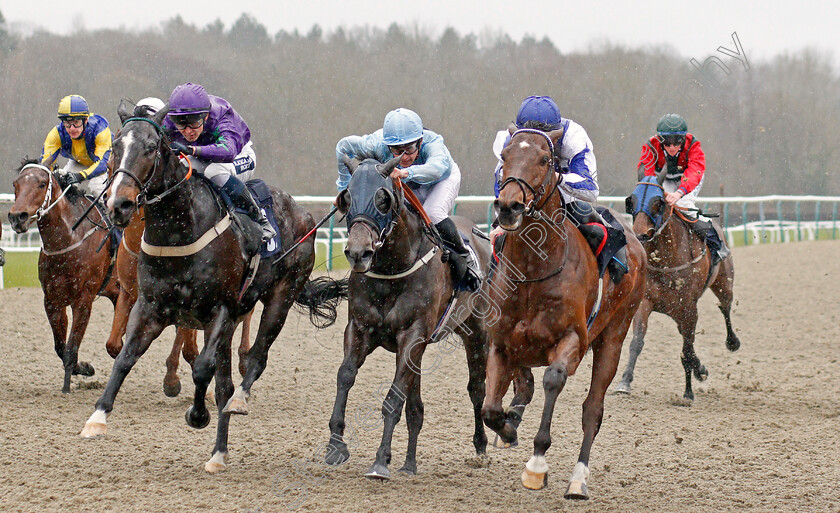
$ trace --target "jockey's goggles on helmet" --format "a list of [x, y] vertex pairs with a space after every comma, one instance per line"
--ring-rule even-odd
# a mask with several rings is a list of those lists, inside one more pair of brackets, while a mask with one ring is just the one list
[[388, 146], [393, 156], [399, 156], [404, 154], [411, 155], [417, 152], [419, 148], [419, 140], [409, 144], [398, 146]]
[[204, 124], [206, 113], [197, 113], [199, 114], [170, 115], [170, 117], [177, 130], [184, 130], [188, 128], [193, 129], [201, 128]]
[[660, 135], [658, 136], [661, 143], [665, 146], [681, 146], [685, 140], [685, 136], [680, 134], [670, 134], [668, 135]]
[[86, 117], [80, 117], [66, 116], [61, 118], [61, 121], [65, 128], [69, 128], [71, 127], [75, 128], [79, 128], [83, 126]]

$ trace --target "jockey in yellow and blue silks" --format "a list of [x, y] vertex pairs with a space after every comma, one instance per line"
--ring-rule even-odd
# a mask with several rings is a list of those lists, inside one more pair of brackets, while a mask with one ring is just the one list
[[107, 164], [111, 154], [112, 136], [107, 120], [102, 116], [90, 113], [86, 100], [80, 95], [68, 95], [60, 101], [58, 109], [58, 118], [62, 121], [47, 134], [42, 151], [41, 164], [47, 167], [51, 167], [59, 155], [69, 160], [58, 176], [59, 183], [63, 189], [73, 183], [84, 192], [93, 196], [98, 196], [104, 188], [107, 180]]

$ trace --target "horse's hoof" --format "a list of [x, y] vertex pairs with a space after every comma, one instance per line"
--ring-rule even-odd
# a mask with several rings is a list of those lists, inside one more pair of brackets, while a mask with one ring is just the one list
[[241, 400], [234, 397], [231, 397], [224, 408], [222, 412], [226, 414], [235, 414], [248, 415], [248, 407], [246, 402]]
[[407, 464], [397, 470], [399, 471], [398, 472], [411, 476], [416, 476], [417, 472], [416, 467], [416, 465], [412, 466], [410, 466]]
[[74, 370], [73, 374], [78, 375], [89, 377], [95, 375], [95, 369], [90, 363], [86, 362], [79, 362], [76, 366]]
[[630, 383], [622, 381], [614, 388], [614, 393], [620, 395], [631, 395], [631, 387]]
[[96, 438], [105, 436], [107, 431], [107, 427], [105, 423], [97, 422], [93, 422], [87, 421], [83, 429], [80, 433], [80, 437], [87, 439]]
[[547, 483], [547, 472], [533, 472], [525, 468], [523, 471], [521, 478], [522, 483], [525, 488], [533, 490], [539, 490], [545, 487]]
[[695, 378], [699, 381], [705, 381], [708, 377], [709, 374], [707, 369], [702, 365], [701, 365], [697, 368], [695, 368], [694, 373]]
[[493, 446], [499, 449], [509, 449], [518, 446], [518, 438], [517, 438], [510, 442], [506, 442], [501, 439], [497, 433], [494, 439]]
[[726, 341], [726, 347], [729, 351], [733, 352], [737, 351], [740, 347], [740, 341], [737, 337], [733, 335], [732, 337], [728, 337]]
[[350, 453], [346, 446], [338, 447], [331, 444], [327, 446], [325, 457], [324, 459], [326, 464], [334, 466], [340, 465], [350, 459]]
[[168, 397], [175, 397], [179, 395], [181, 391], [181, 385], [180, 381], [177, 381], [173, 384], [169, 384], [164, 381], [163, 388], [164, 394]]
[[589, 498], [588, 490], [585, 482], [579, 481], [571, 481], [568, 486], [566, 491], [564, 495], [564, 498], [572, 500], [588, 500]]
[[195, 410], [194, 406], [190, 406], [186, 412], [185, 417], [187, 424], [196, 429], [203, 429], [210, 423], [210, 412], [205, 408], [203, 412], [199, 413]]
[[390, 480], [390, 472], [385, 465], [377, 464], [373, 464], [366, 474], [364, 474], [366, 478], [381, 480], [385, 481]]
[[227, 466], [227, 462], [228, 458], [226, 453], [215, 453], [209, 461], [205, 465], [205, 471], [211, 474], [214, 474], [226, 470]]

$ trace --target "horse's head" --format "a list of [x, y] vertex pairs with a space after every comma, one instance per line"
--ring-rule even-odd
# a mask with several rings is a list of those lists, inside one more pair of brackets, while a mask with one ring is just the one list
[[124, 227], [129, 223], [135, 210], [142, 204], [147, 193], [163, 186], [164, 180], [162, 169], [168, 160], [176, 158], [170, 148], [168, 138], [160, 125], [169, 110], [165, 108], [150, 116], [141, 106], [129, 113], [128, 107], [121, 102], [117, 111], [124, 126], [118, 131], [113, 143], [111, 157], [109, 163], [109, 172], [112, 177], [112, 182], [106, 194], [106, 207], [111, 218], [117, 226]]
[[664, 191], [662, 187], [665, 171], [656, 176], [642, 176], [632, 194], [625, 199], [626, 212], [633, 217], [633, 229], [638, 239], [644, 242], [652, 239], [655, 235], [664, 225], [667, 220], [668, 214], [667, 204], [664, 198]]
[[388, 176], [398, 164], [401, 157], [396, 157], [383, 165], [373, 159], [361, 161], [344, 157], [344, 161], [352, 175], [347, 188], [338, 195], [336, 203], [339, 210], [346, 218], [348, 233], [348, 240], [344, 252], [354, 272], [366, 272], [370, 269], [375, 252], [384, 243], [394, 226], [402, 205], [401, 193], [394, 186], [394, 181]]
[[36, 159], [22, 159], [21, 164], [17, 170], [18, 175], [13, 182], [15, 201], [8, 215], [11, 226], [16, 233], [25, 233], [33, 221], [36, 221], [53, 200], [59, 196], [61, 191], [57, 182], [54, 178], [52, 170], [39, 164]]
[[494, 205], [498, 215], [499, 225], [506, 230], [517, 230], [520, 226], [525, 212], [532, 209], [539, 210], [544, 206], [556, 186], [555, 172], [556, 168], [555, 146], [562, 137], [563, 129], [546, 132], [529, 128], [517, 130], [513, 125], [510, 129], [511, 136], [510, 141], [501, 154], [502, 164], [500, 193]]

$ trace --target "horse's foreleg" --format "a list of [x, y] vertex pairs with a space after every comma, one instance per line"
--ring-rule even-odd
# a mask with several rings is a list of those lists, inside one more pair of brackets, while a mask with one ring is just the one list
[[589, 393], [583, 404], [582, 426], [584, 435], [578, 459], [573, 471], [570, 481], [564, 496], [568, 499], [589, 499], [586, 481], [590, 473], [588, 465], [591, 448], [595, 438], [600, 428], [603, 417], [604, 399], [606, 392], [616, 373], [621, 351], [622, 343], [630, 324], [629, 316], [622, 324], [613, 328], [607, 327], [608, 333], [603, 333], [591, 346], [593, 354], [592, 375]]
[[131, 308], [136, 300], [136, 294], [133, 298], [131, 293], [125, 289], [121, 287], [119, 295], [114, 309], [114, 313], [111, 330], [106, 345], [106, 349], [108, 353], [112, 358], [116, 358], [122, 348], [123, 340], [122, 340], [125, 333], [129, 315]]
[[174, 340], [172, 349], [166, 360], [166, 372], [163, 383], [164, 394], [169, 397], [175, 397], [181, 392], [181, 384], [177, 373], [180, 361], [180, 356], [186, 339], [190, 338], [192, 330], [178, 327], [176, 331], [176, 335]]
[[[560, 341], [550, 357], [550, 365], [546, 368], [543, 378], [543, 385], [545, 396], [545, 401], [539, 429], [534, 439], [534, 453], [527, 463], [521, 477], [522, 484], [527, 488], [535, 490], [543, 488], [547, 481], [548, 466], [544, 456], [551, 445], [551, 438], [550, 431], [553, 414], [557, 398], [565, 386], [568, 375], [568, 358], [565, 353], [580, 353], [580, 337], [575, 331], [565, 335]], [[575, 366], [579, 360], [572, 362]]]
[[278, 287], [272, 292], [269, 300], [265, 301], [256, 338], [253, 346], [248, 353], [246, 372], [241, 384], [235, 391], [228, 404], [225, 408], [225, 413], [248, 414], [247, 400], [253, 383], [260, 377], [267, 364], [268, 352], [272, 344], [279, 334], [284, 324], [295, 297], [290, 291], [287, 283]]
[[[330, 440], [326, 448], [325, 463], [332, 465], [340, 465], [349, 459], [350, 455], [348, 447], [348, 441], [345, 437], [345, 422], [346, 408], [349, 392], [354, 384], [359, 369], [363, 364], [367, 355], [372, 351], [366, 339], [353, 321], [346, 325], [344, 337], [344, 359], [338, 370], [336, 382], [336, 397], [333, 412], [329, 422], [330, 434]], [[350, 439], [355, 438], [351, 434]]]
[[238, 369], [241, 377], [244, 377], [247, 371], [247, 360], [250, 347], [250, 323], [253, 313], [252, 309], [248, 314], [246, 314], [242, 320], [242, 325], [240, 341], [238, 352]]
[[44, 305], [50, 326], [53, 333], [55, 351], [60, 359], [64, 360], [64, 356], [66, 343], [68, 316], [67, 318], [66, 307], [54, 303], [48, 300], [49, 295], [45, 293]]
[[160, 319], [151, 315], [142, 308], [133, 308], [128, 325], [126, 342], [116, 359], [113, 366], [111, 375], [101, 397], [96, 403], [95, 411], [86, 423], [80, 435], [84, 438], [106, 435], [106, 416], [112, 411], [115, 398], [125, 378], [139, 358], [146, 352], [152, 341], [159, 336], [165, 325]]
[[95, 373], [93, 366], [87, 362], [78, 362], [78, 351], [86, 330], [89, 320], [91, 312], [91, 306], [93, 298], [86, 296], [82, 296], [78, 301], [72, 305], [73, 318], [72, 325], [64, 353], [63, 361], [65, 373], [64, 378], [63, 393], [70, 393], [70, 388], [71, 376], [75, 374], [86, 376], [91, 376]]
[[[388, 468], [391, 458], [391, 444], [394, 430], [400, 419], [406, 399], [414, 394], [420, 394], [414, 389], [419, 386], [423, 355], [426, 345], [426, 339], [416, 328], [402, 331], [397, 337], [398, 348], [395, 377], [382, 405], [382, 414], [384, 422], [382, 438], [374, 462], [364, 476], [377, 479], [390, 479], [390, 472]], [[423, 421], [423, 405], [417, 395], [413, 400], [413, 408], [411, 420], [408, 424], [409, 437], [405, 464], [401, 470], [411, 473], [416, 473], [416, 443]]]
[[726, 345], [727, 349], [731, 351], [737, 351], [740, 347], [740, 342], [732, 327], [731, 318], [731, 307], [733, 300], [734, 269], [731, 257], [721, 262], [721, 269], [716, 279], [710, 287], [713, 292], [720, 302], [718, 306], [724, 317], [727, 332]]
[[502, 407], [502, 400], [508, 389], [513, 378], [513, 370], [504, 351], [491, 343], [489, 350], [486, 371], [485, 394], [484, 404], [481, 411], [483, 420], [486, 426], [496, 432], [502, 443], [501, 448], [508, 448], [517, 445], [517, 438], [516, 427], [507, 422], [507, 416]]
[[235, 324], [227, 307], [223, 305], [219, 305], [212, 320], [205, 331], [205, 344], [195, 361], [192, 370], [192, 375], [195, 386], [194, 393], [194, 403], [187, 411], [185, 416], [187, 424], [193, 428], [200, 429], [206, 427], [210, 420], [210, 414], [206, 407], [205, 400], [205, 395], [216, 370], [217, 351], [225, 338], [229, 342], [235, 328]]
[[633, 318], [633, 337], [630, 345], [628, 361], [622, 376], [621, 380], [615, 388], [615, 392], [629, 394], [631, 393], [631, 386], [634, 376], [634, 371], [637, 360], [644, 346], [644, 338], [647, 330], [649, 317], [652, 311], [652, 303], [645, 298], [641, 303]]
[[685, 391], [683, 396], [686, 400], [693, 401], [694, 395], [692, 388], [692, 372], [699, 381], [705, 380], [708, 375], [708, 371], [701, 363], [694, 350], [695, 330], [698, 317], [696, 303], [686, 307], [679, 318], [677, 323], [679, 332], [683, 338], [683, 346], [681, 356], [681, 360], [685, 373], [686, 384]]
[[486, 393], [485, 388], [485, 382], [487, 362], [486, 338], [478, 326], [471, 326], [471, 334], [466, 333], [459, 333], [465, 345], [469, 374], [467, 389], [473, 406], [475, 427], [473, 442], [477, 454], [482, 455], [486, 454], [487, 438], [481, 412]]
[[205, 465], [205, 470], [210, 473], [215, 473], [223, 470], [227, 467], [228, 453], [228, 438], [230, 414], [223, 412], [224, 407], [233, 393], [234, 388], [231, 374], [232, 338], [236, 325], [232, 320], [219, 335], [220, 339], [216, 353], [215, 378], [216, 383], [215, 392], [217, 409], [218, 413], [216, 442], [211, 459]]

